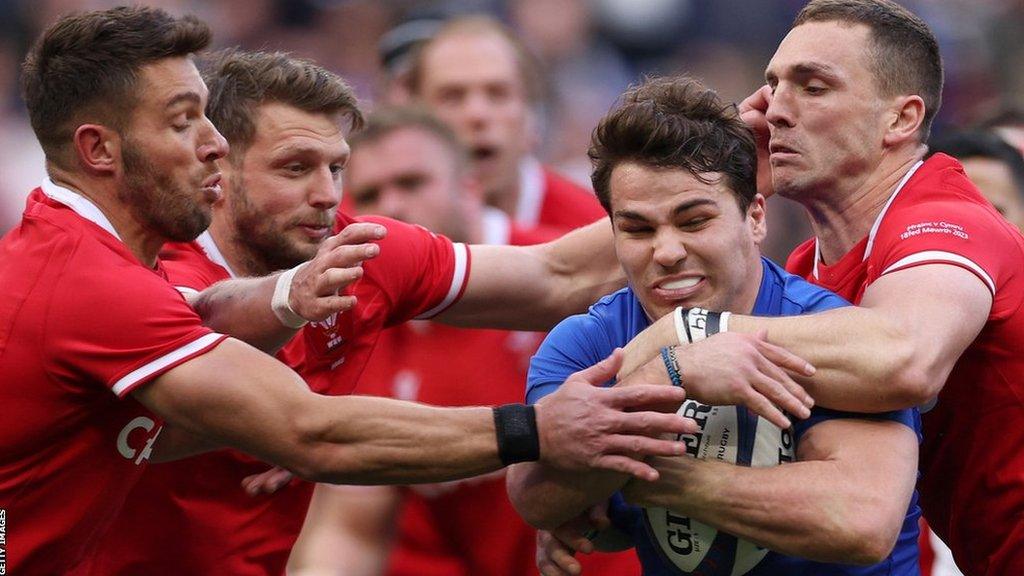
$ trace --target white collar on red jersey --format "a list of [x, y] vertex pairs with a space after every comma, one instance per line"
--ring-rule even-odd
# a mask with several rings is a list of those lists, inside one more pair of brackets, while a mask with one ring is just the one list
[[203, 232], [200, 236], [196, 238], [196, 242], [202, 249], [206, 255], [211, 261], [220, 266], [228, 273], [231, 278], [237, 278], [237, 276], [233, 271], [217, 246], [215, 241], [208, 230]]
[[543, 167], [539, 160], [532, 156], [526, 156], [519, 162], [519, 183], [518, 198], [516, 207], [515, 222], [520, 225], [528, 227], [534, 227], [538, 225], [545, 194], [545, 177]]
[[99, 208], [86, 197], [71, 190], [56, 184], [49, 178], [45, 178], [40, 187], [46, 196], [69, 207], [80, 216], [101, 227], [119, 240], [121, 240], [112, 224]]
[[[920, 166], [924, 163], [923, 160], [918, 160], [903, 177], [876, 218], [869, 233], [867, 242], [863, 256], [862, 261], [867, 261], [872, 249], [877, 232], [886, 213], [898, 194]], [[815, 251], [813, 269], [813, 277], [818, 280], [818, 267], [821, 257], [819, 243], [817, 238], [815, 238]]]
[[490, 206], [485, 206], [482, 211], [482, 227], [483, 237], [481, 243], [487, 245], [510, 245], [512, 224], [510, 219], [504, 211]]

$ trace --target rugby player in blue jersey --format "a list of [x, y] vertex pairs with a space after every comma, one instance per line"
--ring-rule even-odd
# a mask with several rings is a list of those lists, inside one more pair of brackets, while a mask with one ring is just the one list
[[[629, 286], [598, 301], [587, 314], [568, 318], [552, 331], [531, 363], [526, 399], [533, 403], [558, 388], [570, 374], [603, 359], [657, 319], [676, 312], [677, 307], [770, 316], [795, 315], [847, 305], [846, 301], [791, 274], [759, 255], [759, 245], [766, 235], [764, 198], [756, 192], [756, 151], [752, 135], [731, 107], [722, 105], [714, 93], [689, 79], [651, 79], [627, 92], [620, 103], [596, 128], [591, 151], [594, 188], [613, 222], [616, 252], [629, 280]], [[517, 465], [509, 473], [509, 493], [519, 512], [531, 523], [558, 536], [542, 535], [537, 564], [544, 576], [579, 572], [571, 552], [591, 548], [582, 537], [594, 507], [611, 499], [608, 515], [615, 529], [628, 536], [640, 556], [646, 576], [680, 574], [662, 556], [643, 525], [642, 505], [666, 508], [772, 550], [750, 575], [917, 575], [917, 520], [920, 513], [915, 492], [920, 422], [916, 409], [866, 415], [815, 408], [808, 419], [795, 421], [796, 462], [770, 468], [752, 468], [685, 457], [652, 459], [661, 476], [657, 482], [632, 481], [625, 475], [595, 471], [586, 475], [566, 474], [537, 463]], [[716, 349], [734, 339], [749, 338], [751, 345], [760, 345], [764, 338], [723, 332], [672, 350], [688, 396], [705, 404], [746, 404], [746, 398], [735, 393], [742, 368], [716, 357]], [[656, 362], [640, 368], [646, 370], [667, 370]], [[713, 312], [711, 325], [724, 320]]]

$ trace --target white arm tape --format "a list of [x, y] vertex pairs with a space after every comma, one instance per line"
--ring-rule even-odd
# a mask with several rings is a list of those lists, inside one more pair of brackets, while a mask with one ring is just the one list
[[302, 263], [280, 274], [277, 279], [274, 292], [271, 303], [273, 312], [284, 326], [294, 329], [302, 328], [308, 321], [296, 313], [291, 307], [289, 303], [289, 299], [292, 280], [297, 271], [306, 263]]
[[674, 324], [679, 344], [685, 345], [690, 343], [690, 339], [687, 334], [685, 323], [683, 316], [683, 307], [678, 307], [673, 311]]
[[706, 339], [710, 335], [718, 333], [727, 332], [730, 312], [723, 312], [718, 314], [718, 330], [708, 334], [707, 327], [708, 316], [714, 313], [702, 308], [689, 308], [684, 317], [683, 307], [677, 307], [673, 313], [675, 327], [677, 338], [680, 344], [687, 344]]

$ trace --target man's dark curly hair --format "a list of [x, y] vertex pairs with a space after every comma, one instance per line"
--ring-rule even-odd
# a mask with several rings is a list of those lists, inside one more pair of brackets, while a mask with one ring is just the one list
[[588, 153], [593, 165], [592, 181], [597, 197], [606, 210], [611, 215], [609, 182], [614, 168], [622, 162], [635, 162], [652, 167], [685, 169], [701, 182], [712, 183], [717, 179], [711, 173], [719, 173], [736, 197], [741, 210], [745, 211], [756, 195], [756, 148], [752, 132], [739, 117], [734, 105], [722, 104], [716, 93], [692, 79], [684, 77], [656, 77], [646, 79], [623, 94], [618, 104], [600, 122], [593, 132], [591, 146]]

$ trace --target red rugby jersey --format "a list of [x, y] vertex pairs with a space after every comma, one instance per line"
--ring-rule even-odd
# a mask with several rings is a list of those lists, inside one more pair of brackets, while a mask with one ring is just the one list
[[[521, 576], [536, 574], [534, 559], [535, 531], [520, 518], [507, 497], [504, 470], [475, 478], [439, 484], [416, 485], [403, 489], [404, 495], [393, 552], [389, 560], [388, 576], [460, 575]], [[430, 322], [412, 322], [385, 331], [356, 392], [379, 395], [443, 406], [496, 405], [511, 402], [522, 402], [529, 360], [544, 337], [543, 333], [461, 329]], [[600, 554], [580, 558], [587, 564], [586, 574], [627, 576], [640, 573], [638, 561], [632, 551], [614, 555]]]
[[[266, 471], [268, 465], [237, 451], [223, 450], [152, 468], [131, 495], [117, 523], [119, 537], [108, 537], [94, 574], [169, 575], [190, 574], [281, 575], [300, 530], [312, 495], [313, 484], [296, 479], [273, 495], [248, 496], [239, 485], [244, 477]], [[277, 356], [300, 373], [315, 392], [336, 395], [351, 393], [383, 329], [418, 316], [433, 316], [451, 305], [461, 293], [469, 274], [468, 248], [421, 228], [381, 217], [351, 218], [339, 213], [337, 230], [354, 221], [371, 221], [383, 224], [388, 230], [378, 257], [364, 262], [364, 276], [344, 291], [359, 298], [356, 309], [307, 326]], [[198, 290], [231, 275], [210, 236], [205, 234], [196, 243], [172, 245], [164, 252], [169, 275], [173, 284]]]
[[518, 201], [513, 219], [517, 225], [527, 228], [532, 228], [542, 232], [553, 231], [560, 234], [591, 223], [608, 216], [592, 192], [572, 182], [548, 168], [542, 166], [536, 159], [528, 158], [522, 162], [520, 169], [520, 187]]
[[924, 439], [921, 454], [921, 504], [930, 526], [951, 548], [958, 565], [969, 575], [1024, 574], [1024, 363], [1024, 244], [1024, 239], [968, 181], [958, 161], [938, 153], [919, 166], [895, 193], [878, 217], [869, 235], [836, 263], [826, 266], [817, 261], [815, 240], [809, 240], [793, 251], [786, 268], [859, 304], [866, 287], [885, 274], [918, 265], [940, 263], [959, 266], [975, 274], [993, 294], [993, 304], [985, 327], [957, 362], [933, 408], [922, 411]]
[[86, 574], [98, 540], [111, 524], [131, 487], [137, 482], [164, 422], [130, 396], [131, 391], [178, 365], [212, 349], [225, 338], [202, 326], [198, 317], [168, 282], [159, 263], [155, 270], [142, 265], [119, 238], [107, 218], [88, 199], [49, 181], [30, 195], [21, 224], [0, 240], [0, 284], [5, 292], [0, 311], [0, 395], [4, 423], [0, 428], [0, 506], [6, 510], [6, 566], [9, 574]]

